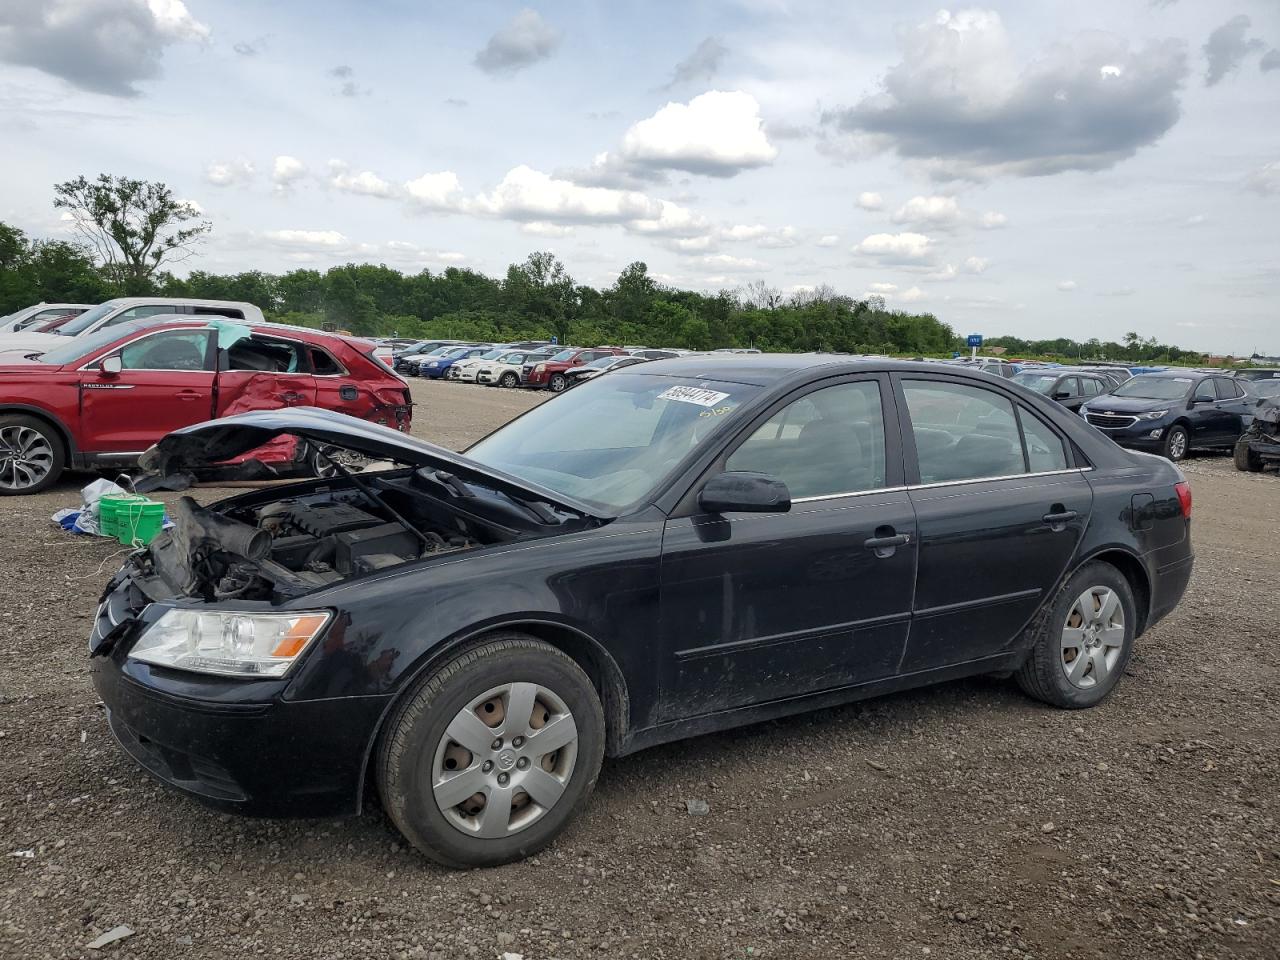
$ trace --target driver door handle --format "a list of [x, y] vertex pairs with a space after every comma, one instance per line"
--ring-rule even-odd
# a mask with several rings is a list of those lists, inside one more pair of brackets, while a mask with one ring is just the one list
[[879, 534], [884, 530], [885, 535], [872, 536], [864, 541], [864, 547], [874, 551], [877, 558], [886, 559], [894, 555], [897, 547], [904, 546], [911, 542], [910, 534], [893, 534], [891, 527], [886, 530], [882, 527], [875, 532]]

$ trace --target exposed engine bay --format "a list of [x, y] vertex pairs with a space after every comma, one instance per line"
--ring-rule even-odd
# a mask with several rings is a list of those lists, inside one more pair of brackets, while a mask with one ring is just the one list
[[342, 580], [368, 574], [431, 556], [570, 529], [584, 521], [580, 516], [558, 513], [545, 504], [524, 502], [462, 482], [446, 472], [424, 468], [412, 471], [348, 477], [346, 482], [316, 482], [313, 491], [278, 499], [256, 495], [227, 503], [220, 509], [205, 508], [185, 496], [170, 508], [174, 526], [158, 536], [139, 560], [141, 578], [151, 583], [147, 594], [196, 597], [211, 601], [233, 599], [281, 602]]

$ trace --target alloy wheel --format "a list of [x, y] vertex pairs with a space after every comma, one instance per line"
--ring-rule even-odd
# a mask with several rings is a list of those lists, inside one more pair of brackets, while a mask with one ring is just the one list
[[1175, 460], [1180, 460], [1184, 458], [1187, 452], [1187, 436], [1184, 431], [1176, 430], [1170, 438], [1169, 443], [1169, 449], [1170, 459]]
[[1069, 610], [1061, 635], [1061, 666], [1068, 679], [1074, 686], [1084, 689], [1105, 683], [1122, 655], [1125, 641], [1125, 618], [1123, 605], [1115, 591], [1105, 585], [1090, 588], [1079, 596]]
[[555, 806], [570, 782], [577, 756], [578, 734], [576, 722], [565, 702], [546, 686], [527, 682], [514, 682], [492, 688], [470, 702], [450, 722], [436, 748], [432, 770], [432, 787], [437, 806], [451, 825], [466, 834], [491, 839], [509, 836], [529, 827]]
[[0, 487], [15, 491], [26, 490], [37, 485], [49, 475], [54, 463], [54, 451], [51, 442], [45, 435], [30, 427], [21, 425], [13, 425], [0, 429]]

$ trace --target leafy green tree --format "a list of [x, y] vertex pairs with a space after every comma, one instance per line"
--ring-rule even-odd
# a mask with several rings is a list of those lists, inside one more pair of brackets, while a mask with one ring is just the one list
[[212, 228], [192, 204], [176, 199], [166, 184], [101, 174], [94, 182], [82, 177], [54, 185], [54, 207], [68, 212], [73, 226], [94, 251], [109, 279], [127, 293], [139, 293], [148, 291], [153, 276], [163, 264], [182, 261], [190, 256], [197, 241]]

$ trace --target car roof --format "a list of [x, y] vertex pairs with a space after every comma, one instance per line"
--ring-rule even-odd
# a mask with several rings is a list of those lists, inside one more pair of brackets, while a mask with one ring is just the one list
[[214, 320], [246, 327], [255, 333], [269, 335], [300, 334], [303, 338], [311, 337], [320, 342], [340, 341], [355, 346], [363, 344], [373, 345], [372, 341], [294, 325], [228, 318], [215, 315], [197, 316], [177, 315], [158, 315], [139, 319], [116, 327], [123, 333], [163, 328], [206, 327]]
[[235, 301], [212, 298], [188, 298], [161, 296], [145, 296], [141, 297], [129, 297], [113, 298], [104, 302], [119, 307], [154, 304], [172, 304], [186, 306], [203, 306], [214, 305], [221, 306], [248, 307], [260, 312], [260, 308], [255, 304], [245, 301]]
[[900, 360], [829, 353], [788, 354], [784, 353], [732, 354], [723, 353], [655, 360], [632, 368], [636, 375], [662, 375], [721, 381], [763, 386], [807, 372], [821, 371], [824, 375], [836, 375], [843, 372], [870, 372], [887, 371], [949, 373], [971, 377], [978, 383], [991, 383], [991, 376], [976, 370], [972, 364], [954, 364], [942, 367], [935, 361]]

